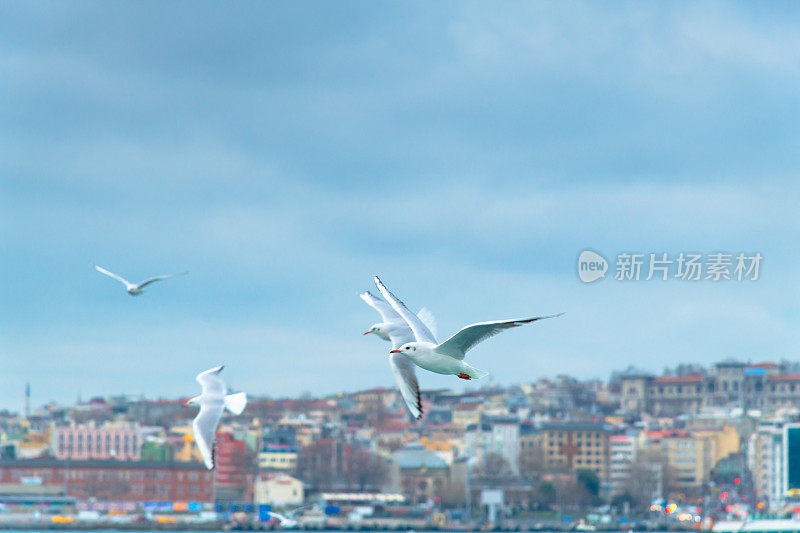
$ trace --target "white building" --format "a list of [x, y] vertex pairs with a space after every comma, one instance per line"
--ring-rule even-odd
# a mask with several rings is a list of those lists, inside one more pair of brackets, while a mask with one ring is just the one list
[[624, 492], [629, 485], [632, 466], [636, 458], [637, 447], [635, 437], [627, 435], [615, 435], [610, 437], [609, 448], [610, 457], [609, 462], [609, 487], [611, 494], [620, 494]]
[[755, 487], [759, 499], [767, 502], [771, 511], [779, 510], [783, 504], [786, 492], [784, 440], [784, 425], [780, 423], [762, 423], [749, 438], [747, 458], [749, 470], [752, 474]]
[[304, 489], [302, 481], [295, 478], [284, 473], [260, 473], [256, 479], [254, 489], [254, 499], [256, 504], [267, 504], [277, 507], [298, 506], [303, 504], [304, 500]]
[[468, 426], [465, 435], [465, 450], [467, 456], [476, 458], [477, 462], [481, 463], [486, 455], [495, 454], [502, 456], [508, 463], [513, 473], [518, 475], [519, 459], [519, 422], [516, 418], [495, 416], [482, 416], [479, 423]]

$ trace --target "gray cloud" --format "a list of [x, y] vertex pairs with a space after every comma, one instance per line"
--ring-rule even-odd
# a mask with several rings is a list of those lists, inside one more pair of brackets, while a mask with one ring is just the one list
[[[433, 308], [445, 333], [472, 321], [566, 310], [566, 317], [498, 338], [476, 350], [474, 364], [506, 382], [565, 371], [595, 377], [632, 362], [657, 370], [669, 361], [791, 357], [797, 338], [791, 326], [800, 316], [793, 272], [798, 261], [796, 212], [799, 126], [790, 111], [798, 106], [796, 8], [783, 5], [755, 12], [743, 4], [596, 4], [509, 3], [500, 11], [479, 3], [391, 4], [242, 3], [232, 6], [174, 3], [150, 10], [126, 3], [43, 4], [20, 3], [6, 4], [0, 26], [0, 69], [14, 73], [0, 91], [0, 241], [7, 257], [1, 264], [0, 309], [2, 352], [10, 362], [0, 401], [14, 402], [25, 376], [58, 399], [115, 392], [123, 382], [151, 395], [183, 395], [182, 380], [206, 366], [225, 361], [244, 389], [278, 395], [392, 384], [384, 359], [385, 346], [357, 336], [375, 317], [356, 297], [378, 273], [410, 304]], [[579, 284], [573, 271], [577, 253], [587, 246], [603, 252], [760, 251], [766, 256], [763, 280], [752, 284]], [[135, 278], [188, 268], [190, 275], [133, 300], [88, 267], [92, 260]], [[144, 380], [132, 361], [164, 362]], [[364, 370], [356, 376], [330, 365], [340, 357]], [[454, 385], [451, 380], [426, 375], [425, 385]], [[113, 358], [112, 368], [81, 373]], [[295, 370], [299, 373], [273, 383], [271, 377]]]

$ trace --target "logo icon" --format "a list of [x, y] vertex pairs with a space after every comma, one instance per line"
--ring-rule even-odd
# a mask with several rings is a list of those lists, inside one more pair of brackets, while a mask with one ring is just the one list
[[578, 260], [578, 275], [581, 281], [585, 283], [590, 283], [605, 277], [608, 267], [608, 263], [604, 257], [593, 251], [589, 250], [585, 250], [580, 253]]

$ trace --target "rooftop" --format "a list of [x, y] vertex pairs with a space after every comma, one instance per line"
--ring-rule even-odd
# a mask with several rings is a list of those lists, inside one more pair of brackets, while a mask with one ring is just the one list
[[771, 381], [800, 381], [800, 374], [779, 374], [775, 375], [771, 375], [768, 379]]
[[147, 469], [170, 470], [206, 470], [205, 466], [198, 462], [172, 462], [105, 460], [61, 460], [53, 458], [35, 458], [33, 459], [0, 459], [0, 467], [29, 468], [94, 468], [117, 469]]
[[401, 469], [431, 468], [436, 469], [443, 468], [447, 468], [447, 463], [437, 454], [419, 445], [413, 445], [393, 452], [391, 456]]
[[653, 380], [654, 383], [667, 384], [697, 383], [701, 383], [703, 381], [703, 377], [699, 374], [689, 374], [691, 375], [679, 376], [664, 376], [658, 377]]

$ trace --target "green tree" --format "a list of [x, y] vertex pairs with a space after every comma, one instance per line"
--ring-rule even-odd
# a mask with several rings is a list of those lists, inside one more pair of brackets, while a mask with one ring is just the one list
[[588, 469], [578, 469], [576, 472], [576, 478], [578, 486], [584, 491], [587, 496], [588, 503], [592, 505], [598, 505], [601, 501], [599, 496], [600, 486], [600, 481], [596, 472]]

